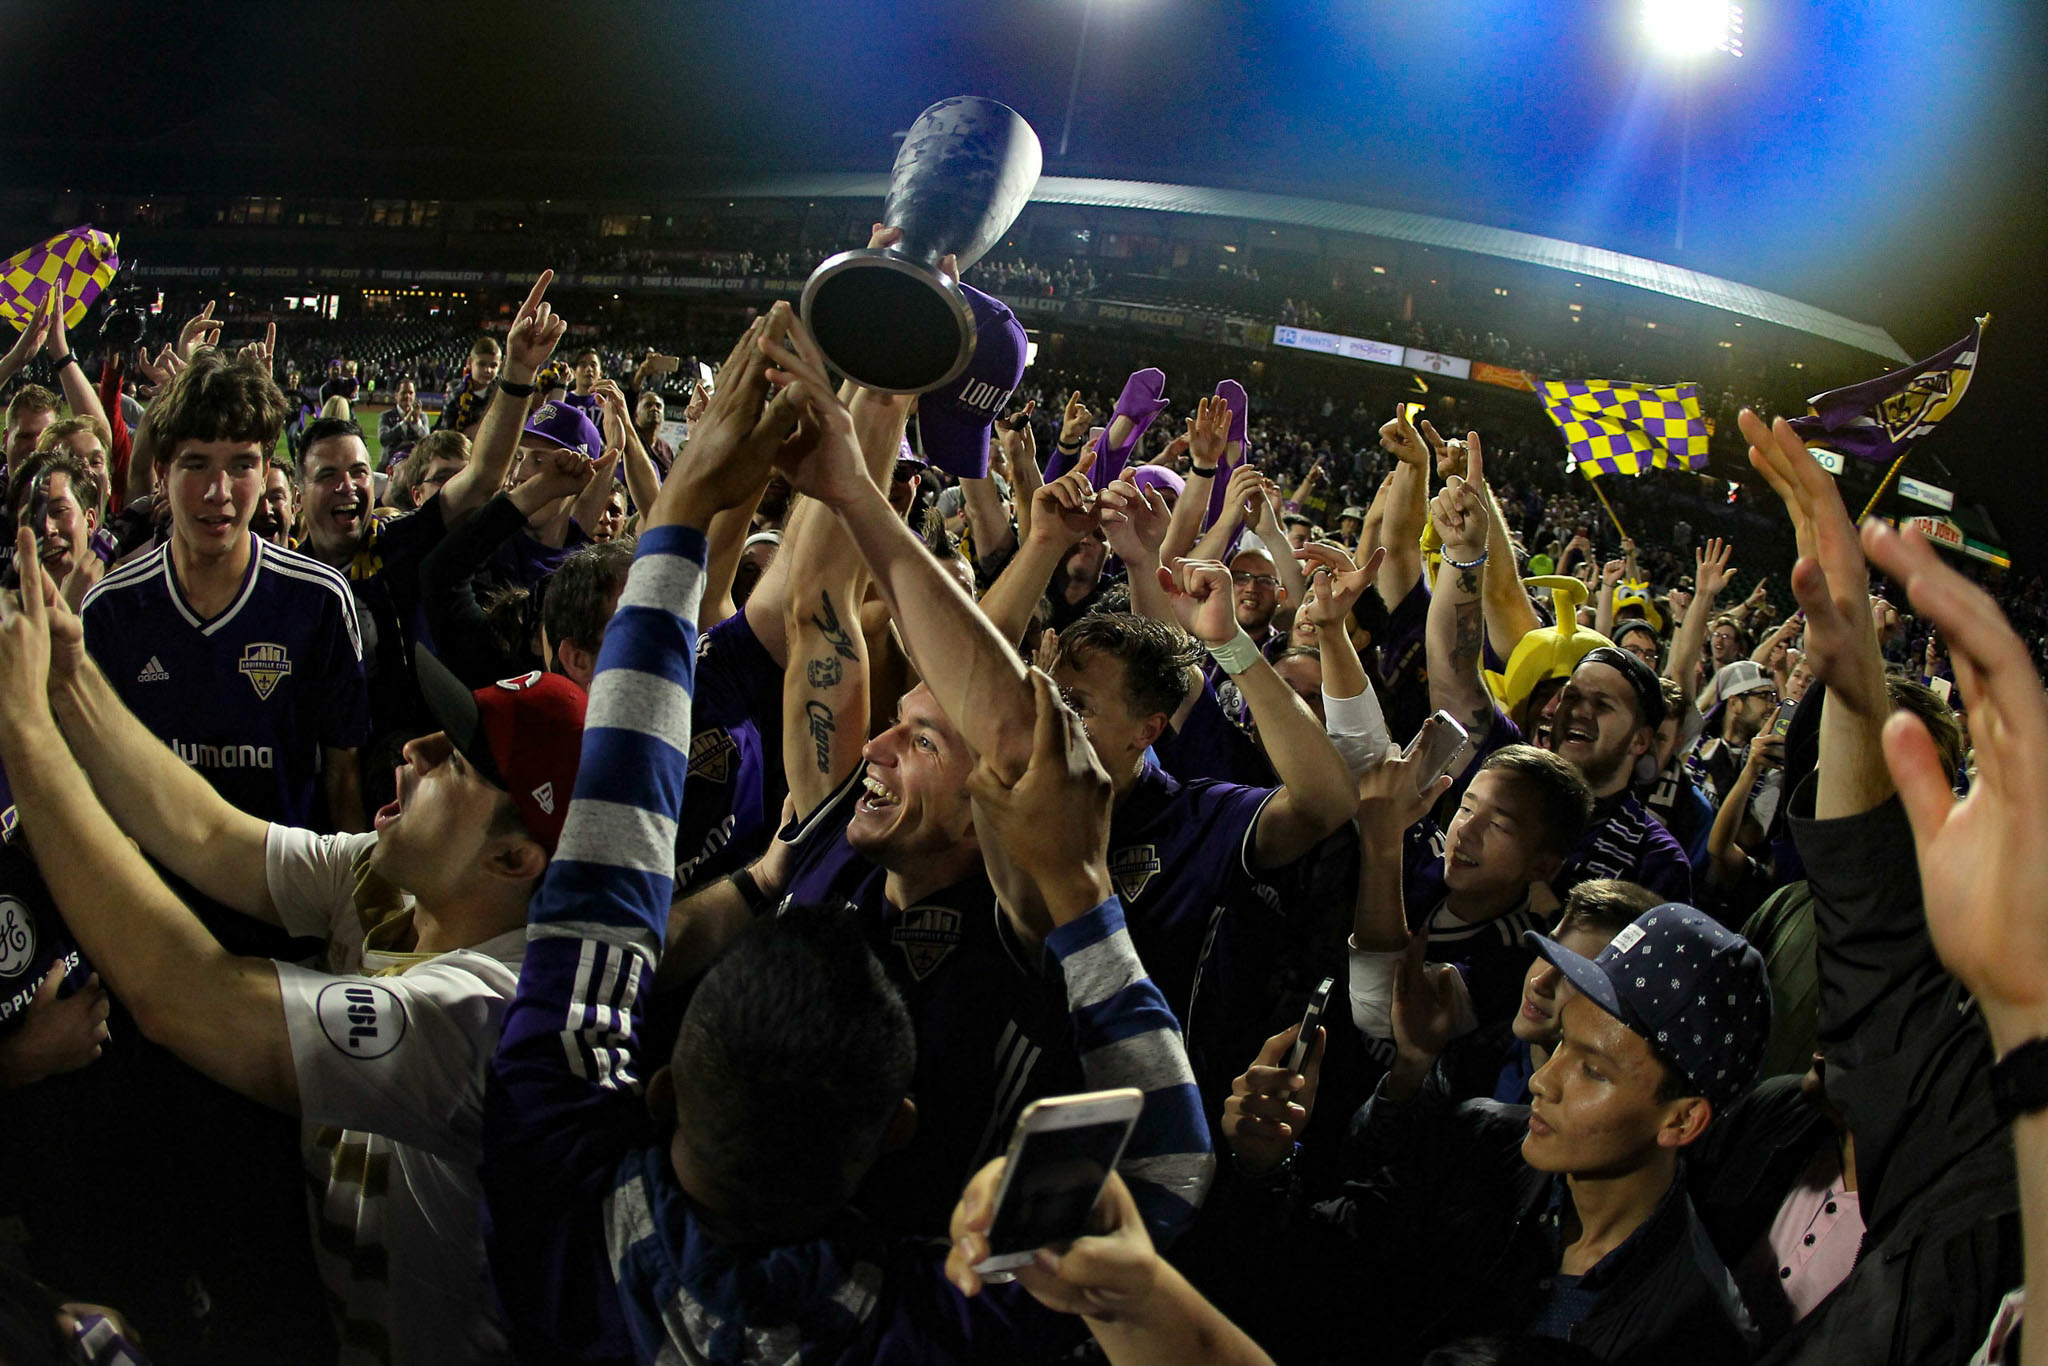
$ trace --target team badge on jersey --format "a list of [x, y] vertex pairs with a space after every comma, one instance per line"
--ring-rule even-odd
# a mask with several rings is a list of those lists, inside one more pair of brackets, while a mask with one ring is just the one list
[[1161, 863], [1154, 844], [1131, 846], [1113, 851], [1110, 856], [1110, 871], [1123, 899], [1128, 902], [1140, 896], [1149, 882], [1161, 869]]
[[239, 671], [248, 677], [260, 700], [268, 700], [279, 683], [293, 671], [287, 651], [281, 645], [260, 642], [247, 645], [238, 666]]
[[914, 979], [921, 981], [937, 968], [962, 940], [962, 917], [960, 912], [940, 907], [916, 907], [905, 911], [891, 931], [891, 938], [903, 952]]
[[690, 753], [690, 776], [709, 782], [723, 784], [728, 781], [732, 757], [736, 752], [736, 746], [725, 728], [705, 730], [693, 737]]
[[18, 975], [31, 963], [36, 946], [35, 921], [25, 903], [13, 897], [0, 897], [0, 976], [11, 977]]

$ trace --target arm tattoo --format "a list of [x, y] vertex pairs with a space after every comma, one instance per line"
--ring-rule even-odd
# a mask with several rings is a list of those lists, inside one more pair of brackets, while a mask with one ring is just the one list
[[1453, 674], [1460, 679], [1470, 678], [1479, 684], [1480, 694], [1468, 720], [1474, 727], [1490, 724], [1492, 707], [1480, 669], [1484, 638], [1483, 603], [1475, 599], [1454, 606], [1456, 631], [1452, 651], [1451, 666]]
[[842, 625], [830, 598], [829, 591], [820, 594], [820, 612], [812, 616], [811, 621], [840, 658], [851, 661], [858, 658], [848, 633]]
[[1481, 590], [1481, 583], [1477, 572], [1472, 569], [1461, 569], [1456, 580], [1458, 589], [1463, 593], [1478, 594]]
[[809, 732], [815, 747], [818, 770], [822, 774], [830, 774], [832, 766], [832, 739], [836, 732], [836, 723], [832, 709], [824, 703], [812, 701], [805, 704]]
[[807, 681], [812, 688], [819, 689], [831, 688], [839, 684], [843, 676], [844, 666], [841, 660], [835, 656], [827, 656], [810, 660], [807, 665]]

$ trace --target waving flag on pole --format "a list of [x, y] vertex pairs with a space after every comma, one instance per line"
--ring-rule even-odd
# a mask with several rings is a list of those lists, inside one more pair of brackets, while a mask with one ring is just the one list
[[1549, 416], [1562, 432], [1568, 444], [1571, 464], [1590, 480], [1605, 474], [1639, 475], [1645, 467], [1699, 469], [1707, 465], [1709, 433], [1699, 400], [1697, 384], [1687, 383], [1649, 388], [1591, 379], [1587, 381], [1541, 381], [1535, 386]]
[[52, 289], [64, 300], [64, 323], [67, 328], [79, 325], [87, 309], [119, 269], [118, 239], [83, 224], [0, 263], [0, 317], [18, 328], [25, 328]]
[[1793, 419], [1790, 424], [1806, 443], [1873, 462], [1895, 462], [1913, 442], [1930, 432], [1958, 403], [1974, 374], [1983, 330], [1990, 320], [1989, 314], [1977, 319], [1971, 333], [1940, 352], [1916, 364], [1861, 383], [1810, 397], [1811, 416]]

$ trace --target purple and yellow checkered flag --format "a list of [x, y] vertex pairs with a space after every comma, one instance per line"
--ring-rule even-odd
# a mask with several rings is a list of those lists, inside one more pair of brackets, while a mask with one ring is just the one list
[[67, 328], [78, 326], [91, 303], [112, 279], [119, 266], [117, 238], [83, 224], [0, 263], [0, 317], [18, 329], [26, 327], [51, 290], [58, 290], [64, 303], [64, 323]]
[[1549, 416], [1561, 430], [1568, 444], [1570, 464], [1591, 480], [1603, 474], [1636, 475], [1647, 466], [1667, 468], [1702, 469], [1708, 461], [1709, 432], [1699, 401], [1697, 384], [1687, 383], [1647, 388], [1594, 380], [1590, 381], [1540, 381], [1536, 388]]

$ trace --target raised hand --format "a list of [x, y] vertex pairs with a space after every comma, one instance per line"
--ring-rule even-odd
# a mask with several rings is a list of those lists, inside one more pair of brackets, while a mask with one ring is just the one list
[[153, 361], [144, 348], [138, 351], [136, 366], [138, 374], [149, 383], [141, 387], [145, 397], [150, 397], [163, 386], [169, 383], [184, 366], [184, 362], [170, 345], [163, 346]]
[[1255, 515], [1255, 508], [1264, 491], [1265, 481], [1262, 473], [1246, 461], [1237, 466], [1230, 475], [1225, 494], [1224, 515], [1235, 520], [1251, 520]]
[[997, 423], [995, 429], [997, 443], [1010, 470], [1013, 485], [1015, 481], [1015, 472], [1026, 461], [1036, 466], [1037, 453], [1035, 432], [1030, 419], [1035, 412], [1035, 399], [1026, 402], [1022, 409]]
[[1923, 724], [1908, 711], [1893, 712], [1884, 730], [1885, 758], [1914, 832], [1929, 930], [1942, 960], [1975, 997], [1999, 1053], [2048, 1032], [2048, 862], [2041, 857], [2048, 833], [2048, 702], [2027, 648], [1989, 595], [1944, 563], [1924, 537], [1874, 521], [1863, 527], [1862, 542], [1873, 562], [1904, 587], [1916, 612], [1938, 625], [1948, 648], [1975, 745], [1978, 769], [1967, 798], [1955, 800], [1953, 780]]
[[1071, 545], [1100, 527], [1123, 521], [1126, 500], [1114, 484], [1098, 493], [1089, 481], [1090, 457], [1065, 474], [1036, 490], [1032, 496], [1031, 536], [1036, 540]]
[[512, 492], [511, 498], [530, 514], [562, 498], [580, 494], [590, 485], [595, 469], [590, 460], [577, 452], [553, 446], [539, 456], [537, 471]]
[[263, 341], [246, 343], [237, 351], [237, 359], [252, 362], [266, 375], [271, 375], [276, 341], [276, 323], [268, 323]]
[[1851, 712], [1868, 719], [1882, 718], [1889, 710], [1878, 643], [1871, 628], [1868, 570], [1858, 538], [1833, 478], [1823, 470], [1788, 423], [1782, 418], [1769, 428], [1747, 408], [1738, 419], [1750, 446], [1749, 459], [1779, 496], [1794, 526], [1799, 556], [1792, 575], [1792, 588], [1807, 621], [1806, 648], [1810, 669]]
[[1081, 400], [1080, 391], [1074, 391], [1065, 405], [1059, 442], [1063, 446], [1071, 447], [1085, 439], [1095, 420], [1095, 415]]
[[186, 322], [181, 330], [174, 348], [175, 356], [181, 364], [189, 362], [195, 348], [201, 345], [216, 345], [218, 341], [223, 323], [213, 318], [214, 301], [208, 301], [199, 314]]
[[567, 322], [554, 314], [544, 296], [554, 277], [553, 270], [543, 270], [517, 312], [508, 332], [504, 355], [503, 378], [515, 384], [531, 383], [541, 368], [546, 365], [567, 330]]
[[1694, 592], [1700, 600], [1711, 603], [1727, 586], [1734, 576], [1731, 565], [1732, 545], [1717, 537], [1708, 540], [1704, 547], [1696, 549], [1696, 570], [1694, 578]]
[[1178, 559], [1171, 568], [1163, 566], [1157, 570], [1158, 580], [1180, 625], [1191, 636], [1205, 645], [1223, 645], [1234, 639], [1241, 629], [1236, 619], [1230, 570], [1219, 561]]
[[1115, 494], [1121, 498], [1121, 517], [1103, 522], [1110, 549], [1128, 565], [1156, 564], [1171, 518], [1171, 509], [1163, 497], [1151, 488], [1137, 484], [1127, 470], [1103, 492]]
[[[79, 576], [76, 569], [62, 586], [53, 579], [47, 567], [34, 560], [17, 560], [17, 564], [35, 564], [34, 574], [24, 573], [21, 594], [24, 601], [32, 593], [40, 597], [49, 652], [48, 676], [51, 687], [67, 684], [86, 660], [82, 623], [74, 610], [78, 598], [71, 595]], [[82, 562], [98, 563], [97, 556], [86, 554], [79, 557]], [[25, 527], [19, 534], [32, 540], [32, 533]]]
[[53, 300], [47, 295], [44, 301], [36, 307], [0, 364], [0, 373], [11, 375], [17, 371], [43, 347], [50, 331]]
[[51, 647], [47, 622], [50, 610], [48, 600], [55, 588], [40, 562], [36, 537], [25, 525], [16, 533], [16, 565], [21, 567], [24, 590], [0, 598], [0, 726], [16, 731], [50, 719], [47, 691], [50, 680]]
[[1189, 420], [1187, 431], [1190, 455], [1194, 465], [1205, 469], [1218, 468], [1225, 457], [1232, 417], [1229, 407], [1222, 398], [1204, 397], [1198, 402], [1196, 414]]
[[1447, 479], [1454, 475], [1463, 475], [1466, 471], [1469, 441], [1442, 438], [1427, 419], [1420, 424], [1421, 433], [1434, 454], [1437, 472], [1440, 479]]
[[[1152, 1294], [1162, 1267], [1137, 1207], [1121, 1177], [1113, 1170], [1089, 1218], [1090, 1233], [1061, 1250], [1041, 1251], [1038, 1260], [1015, 1270], [1016, 1282], [1042, 1304], [1057, 1312], [1112, 1320], [1128, 1315]], [[1007, 1159], [1000, 1157], [983, 1168], [966, 1187], [949, 1224], [952, 1244], [946, 1263], [947, 1278], [966, 1296], [978, 1295], [983, 1283], [973, 1268], [989, 1256], [988, 1234], [994, 1221], [996, 1197]]]
[[1486, 548], [1490, 529], [1483, 495], [1483, 454], [1475, 444], [1469, 451], [1467, 476], [1452, 476], [1430, 503], [1430, 517], [1440, 536], [1446, 556], [1454, 560], [1468, 563], [1483, 554]]
[[[700, 426], [711, 440], [743, 449], [748, 482], [734, 485], [731, 506], [755, 493], [767, 471], [756, 463], [772, 459], [794, 488], [835, 509], [876, 490], [862, 459], [851, 415], [826, 373], [826, 362], [816, 343], [787, 303], [778, 301], [756, 324], [722, 369]], [[783, 387], [764, 415], [760, 406], [770, 381]], [[773, 368], [758, 367], [755, 350], [773, 362]]]
[[1421, 819], [1451, 785], [1450, 774], [1435, 775], [1426, 785], [1422, 781], [1429, 745], [1442, 723], [1433, 716], [1425, 721], [1409, 753], [1393, 754], [1358, 778], [1358, 818], [1362, 830], [1398, 840], [1399, 835]]
[[1296, 1024], [1267, 1040], [1253, 1064], [1233, 1081], [1231, 1094], [1224, 1103], [1222, 1130], [1240, 1168], [1255, 1174], [1272, 1170], [1291, 1154], [1294, 1144], [1307, 1127], [1313, 1108], [1328, 1031], [1321, 1026], [1299, 1074], [1288, 1071], [1284, 1064], [1301, 1027]]
[[1375, 547], [1363, 565], [1356, 565], [1341, 547], [1326, 542], [1309, 542], [1296, 553], [1308, 585], [1308, 594], [1299, 611], [1316, 627], [1319, 634], [1327, 630], [1345, 631], [1353, 606], [1372, 585], [1386, 553], [1385, 547]]
[[1397, 1056], [1412, 1069], [1428, 1070], [1458, 1032], [1460, 1010], [1454, 980], [1458, 970], [1451, 964], [1430, 964], [1426, 958], [1428, 931], [1426, 926], [1412, 933], [1405, 955], [1397, 965], [1391, 1017]]
[[1406, 417], [1403, 405], [1397, 404], [1394, 418], [1380, 428], [1380, 446], [1402, 463], [1422, 468], [1427, 466], [1430, 459], [1430, 449]]
[[[984, 751], [967, 781], [978, 830], [998, 844], [1009, 869], [1029, 880], [1055, 925], [1067, 925], [1110, 898], [1107, 852], [1112, 785], [1076, 715], [1066, 706], [1048, 674], [1035, 668], [1029, 675], [1035, 702], [1034, 734], [1028, 763], [1021, 767], [995, 750]], [[1019, 904], [1022, 890], [1000, 888], [1006, 905]]]
[[1624, 574], [1626, 566], [1624, 560], [1615, 559], [1607, 562], [1602, 568], [1601, 581], [1604, 587], [1611, 591], [1619, 584]]

